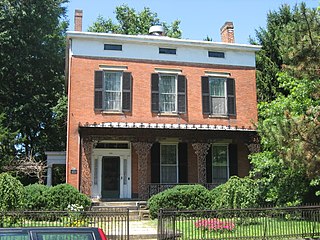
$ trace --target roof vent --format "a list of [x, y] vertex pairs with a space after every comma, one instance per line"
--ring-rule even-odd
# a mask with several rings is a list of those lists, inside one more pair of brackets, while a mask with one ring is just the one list
[[164, 36], [165, 33], [164, 28], [163, 26], [158, 25], [156, 26], [151, 26], [149, 30], [149, 34], [151, 35], [160, 36]]

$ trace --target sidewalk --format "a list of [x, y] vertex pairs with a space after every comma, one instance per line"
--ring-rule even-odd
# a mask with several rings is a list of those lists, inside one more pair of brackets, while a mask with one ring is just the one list
[[140, 221], [130, 221], [129, 224], [129, 231], [130, 239], [157, 239], [157, 221], [151, 220], [144, 220]]

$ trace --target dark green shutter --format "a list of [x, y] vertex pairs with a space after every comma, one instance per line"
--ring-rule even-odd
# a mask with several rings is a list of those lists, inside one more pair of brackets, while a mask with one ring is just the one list
[[152, 102], [151, 104], [152, 112], [159, 112], [159, 75], [157, 73], [153, 73], [152, 75], [151, 73], [151, 86]]
[[122, 93], [122, 110], [125, 111], [130, 112], [131, 110], [132, 100], [131, 95], [132, 95], [131, 91], [132, 87], [132, 80], [131, 73], [129, 72], [123, 72], [123, 76]]
[[100, 71], [95, 71], [94, 76], [94, 106], [95, 110], [102, 110], [103, 108], [103, 71], [98, 70]]
[[206, 157], [206, 177], [207, 183], [212, 183], [212, 145], [210, 145], [210, 149], [209, 147], [208, 153]]
[[179, 183], [187, 183], [188, 181], [188, 144], [186, 143], [179, 143], [178, 146], [178, 155], [179, 179]]
[[160, 183], [160, 143], [156, 142], [157, 143], [153, 143], [151, 150], [151, 182], [154, 183]]
[[229, 144], [229, 177], [233, 176], [233, 175], [237, 176], [238, 174], [238, 169], [237, 146], [236, 144]]
[[235, 93], [235, 83], [234, 79], [228, 78], [227, 81], [227, 97], [228, 115], [236, 115], [236, 110]]
[[203, 114], [210, 114], [210, 101], [209, 84], [209, 77], [205, 76], [203, 76], [201, 77], [202, 89], [202, 106]]
[[181, 75], [178, 75], [178, 112], [181, 113], [185, 113], [186, 111], [186, 80], [185, 76]]

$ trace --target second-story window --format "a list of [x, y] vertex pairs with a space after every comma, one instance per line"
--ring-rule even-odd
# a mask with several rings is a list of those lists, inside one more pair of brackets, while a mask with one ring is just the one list
[[131, 73], [127, 72], [117, 71], [95, 71], [95, 91], [94, 104], [95, 110], [99, 110], [113, 112], [131, 111]]
[[186, 80], [185, 76], [176, 74], [155, 73], [151, 75], [152, 99], [152, 111], [162, 113], [186, 113]]
[[202, 101], [203, 113], [205, 114], [221, 116], [230, 115], [236, 115], [235, 100], [235, 84], [234, 79], [229, 78], [225, 78], [213, 77], [204, 76], [202, 79]]

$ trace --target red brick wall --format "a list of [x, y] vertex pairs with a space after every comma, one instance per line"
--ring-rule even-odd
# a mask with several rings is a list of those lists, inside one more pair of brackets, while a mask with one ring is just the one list
[[[223, 125], [253, 127], [252, 123], [257, 121], [255, 70], [254, 68], [228, 67], [209, 65], [196, 65], [188, 64], [182, 65], [166, 63], [141, 62], [129, 61], [119, 61], [103, 59], [96, 59], [73, 57], [71, 61], [71, 68], [70, 73], [71, 77], [68, 89], [69, 93], [68, 138], [67, 156], [68, 160], [67, 168], [68, 174], [73, 166], [79, 169], [79, 165], [78, 161], [80, 152], [79, 145], [78, 127], [79, 123], [108, 122], [139, 122], [162, 123], [212, 124]], [[133, 77], [132, 96], [132, 112], [124, 115], [106, 114], [102, 114], [94, 111], [94, 70], [98, 70], [100, 64], [106, 65], [127, 66]], [[181, 117], [171, 117], [159, 116], [151, 112], [151, 75], [156, 67], [159, 68], [176, 68], [182, 70], [182, 74], [186, 76], [187, 80], [187, 113]], [[237, 115], [235, 119], [219, 118], [211, 118], [205, 117], [202, 113], [201, 78], [204, 74], [204, 71], [225, 72], [229, 72], [235, 80], [236, 90], [236, 103]], [[78, 187], [78, 176], [67, 174], [67, 182]], [[190, 181], [194, 180], [193, 167], [191, 167], [197, 163], [192, 161], [190, 168]], [[137, 166], [133, 165], [133, 182], [136, 181], [135, 173]], [[137, 190], [133, 188], [133, 193]], [[192, 156], [190, 152], [188, 156]]]

